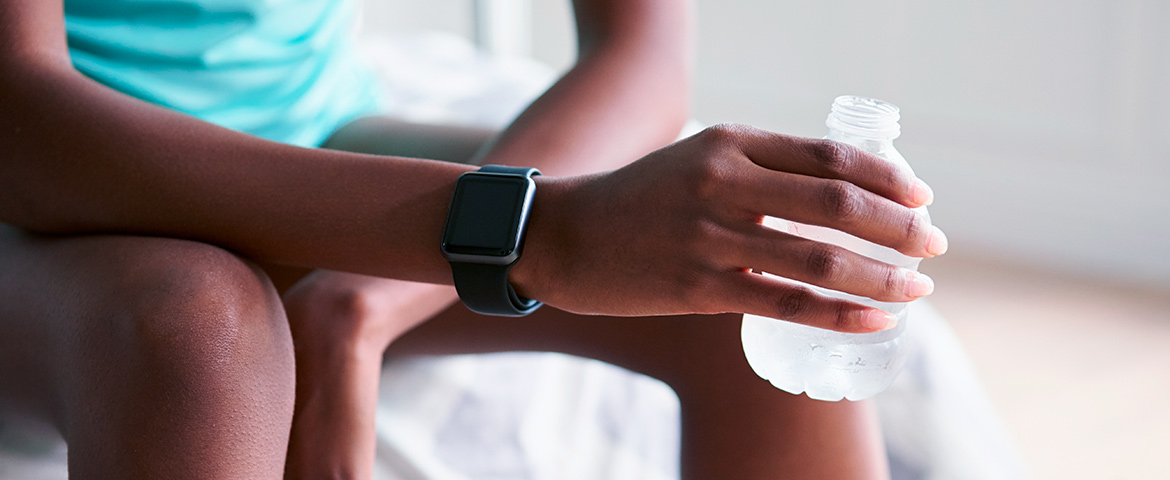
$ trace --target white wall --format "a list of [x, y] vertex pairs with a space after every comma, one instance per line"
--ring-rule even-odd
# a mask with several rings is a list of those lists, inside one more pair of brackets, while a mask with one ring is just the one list
[[[704, 122], [740, 121], [794, 134], [822, 136], [829, 104], [837, 94], [873, 95], [903, 107], [903, 135], [897, 146], [938, 193], [932, 215], [951, 237], [952, 251], [978, 252], [1074, 273], [1170, 286], [1170, 80], [1170, 3], [1158, 0], [1114, 0], [935, 2], [929, 0], [792, 2], [737, 0], [699, 0], [695, 116]], [[370, 0], [367, 23], [400, 30], [431, 26], [466, 35], [471, 34], [470, 0], [419, 2]], [[534, 0], [533, 56], [561, 67], [571, 62], [573, 47], [567, 0]], [[394, 13], [394, 18], [375, 18], [378, 10]]]
[[369, 32], [407, 32], [425, 30], [437, 30], [449, 32], [471, 38], [473, 34], [472, 0], [432, 0], [422, 1], [400, 0], [360, 0], [363, 8], [362, 17], [363, 29]]

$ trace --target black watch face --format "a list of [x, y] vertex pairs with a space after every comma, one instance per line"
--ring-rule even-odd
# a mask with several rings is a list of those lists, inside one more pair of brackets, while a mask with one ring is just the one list
[[519, 243], [519, 229], [530, 180], [522, 177], [479, 175], [466, 175], [461, 178], [453, 199], [443, 239], [443, 248], [447, 253], [505, 257], [514, 253]]

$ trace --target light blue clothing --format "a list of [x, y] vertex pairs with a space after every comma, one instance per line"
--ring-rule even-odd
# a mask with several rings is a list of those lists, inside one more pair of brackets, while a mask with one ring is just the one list
[[318, 146], [340, 125], [379, 108], [380, 98], [372, 72], [363, 65], [353, 47], [351, 32], [357, 7], [351, 0], [64, 0], [68, 44], [74, 66], [84, 74], [112, 88], [141, 99], [177, 110], [225, 127], [300, 146]]

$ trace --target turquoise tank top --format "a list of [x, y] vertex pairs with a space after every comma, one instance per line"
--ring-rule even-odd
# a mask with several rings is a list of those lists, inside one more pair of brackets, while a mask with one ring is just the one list
[[191, 115], [222, 126], [277, 141], [303, 146], [319, 146], [332, 132], [350, 120], [378, 109], [381, 101], [372, 72], [362, 63], [353, 46], [352, 33], [357, 6], [351, 0], [64, 0], [65, 20], [69, 49], [74, 66], [86, 76], [126, 94]]

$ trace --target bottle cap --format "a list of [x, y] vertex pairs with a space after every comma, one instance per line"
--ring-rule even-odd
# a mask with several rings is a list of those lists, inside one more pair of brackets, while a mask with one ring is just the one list
[[864, 97], [845, 95], [835, 99], [825, 125], [831, 129], [858, 136], [891, 140], [900, 136], [900, 115], [898, 107], [885, 101]]

